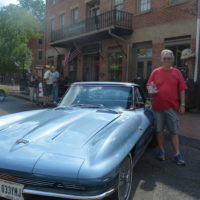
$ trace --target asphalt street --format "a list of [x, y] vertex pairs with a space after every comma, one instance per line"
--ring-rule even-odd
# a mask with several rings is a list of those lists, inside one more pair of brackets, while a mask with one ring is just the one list
[[[166, 161], [162, 162], [158, 161], [155, 157], [156, 149], [148, 148], [142, 158], [138, 163], [134, 170], [134, 190], [132, 195], [134, 200], [200, 200], [200, 140], [186, 137], [182, 136], [180, 139], [181, 143], [181, 149], [186, 161], [187, 165], [184, 167], [177, 166], [172, 160], [173, 153], [171, 145], [169, 136], [166, 136], [167, 157]], [[0, 102], [0, 115], [4, 115], [12, 113], [34, 109], [38, 109], [36, 106], [32, 105], [28, 101], [20, 99], [13, 97], [7, 97], [6, 102]], [[200, 131], [200, 124], [195, 124], [195, 128], [189, 127], [188, 130], [193, 131]], [[188, 120], [194, 120], [190, 115], [192, 114], [185, 114], [189, 116], [187, 120], [188, 126], [193, 122], [188, 122]], [[37, 199], [38, 200], [50, 200], [50, 198], [33, 198], [29, 198], [29, 200]]]

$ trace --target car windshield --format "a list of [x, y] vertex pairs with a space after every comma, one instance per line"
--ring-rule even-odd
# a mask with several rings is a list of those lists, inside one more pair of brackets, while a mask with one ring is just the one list
[[79, 107], [77, 106], [84, 107], [106, 108], [119, 110], [130, 109], [132, 108], [132, 89], [131, 87], [121, 86], [104, 86], [84, 85], [75, 85], [70, 87], [70, 88], [64, 97], [60, 105], [60, 106]]

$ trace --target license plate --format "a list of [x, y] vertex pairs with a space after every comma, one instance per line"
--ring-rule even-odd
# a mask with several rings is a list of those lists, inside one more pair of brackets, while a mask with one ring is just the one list
[[24, 199], [22, 194], [24, 186], [24, 185], [8, 181], [0, 179], [0, 197], [1, 197], [12, 200], [22, 200]]

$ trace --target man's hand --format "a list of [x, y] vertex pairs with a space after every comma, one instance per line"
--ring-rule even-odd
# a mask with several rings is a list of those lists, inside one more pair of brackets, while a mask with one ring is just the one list
[[185, 106], [180, 106], [179, 111], [180, 114], [183, 115], [185, 114]]

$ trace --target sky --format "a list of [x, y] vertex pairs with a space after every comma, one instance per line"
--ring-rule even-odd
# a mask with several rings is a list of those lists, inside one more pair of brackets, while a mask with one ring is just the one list
[[17, 4], [19, 2], [16, 0], [0, 0], [0, 7], [7, 5], [11, 3], [13, 4]]

